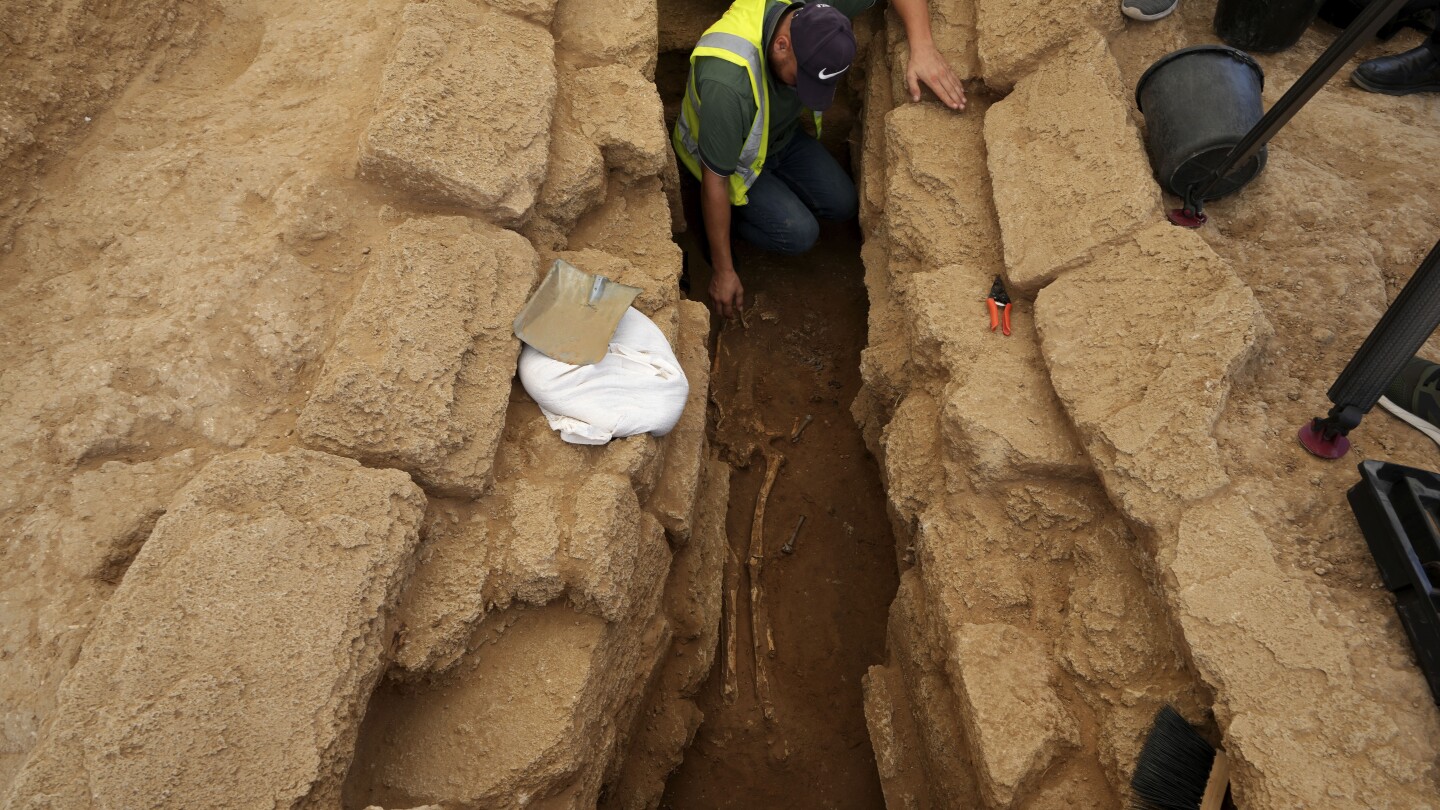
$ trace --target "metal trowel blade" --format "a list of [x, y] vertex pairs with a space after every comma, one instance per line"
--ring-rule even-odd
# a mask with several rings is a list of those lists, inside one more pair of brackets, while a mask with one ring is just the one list
[[556, 360], [574, 365], [594, 364], [603, 359], [620, 320], [641, 289], [612, 281], [605, 277], [589, 274], [562, 260], [556, 260], [546, 277], [514, 321], [514, 334], [527, 344]]

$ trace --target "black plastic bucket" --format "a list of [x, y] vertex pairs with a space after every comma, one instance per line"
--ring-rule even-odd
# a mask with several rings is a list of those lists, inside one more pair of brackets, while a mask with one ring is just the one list
[[1223, 41], [1235, 47], [1254, 52], [1274, 52], [1289, 48], [1297, 42], [1314, 19], [1324, 0], [1218, 0], [1214, 20], [1214, 30]]
[[[1240, 50], [1220, 45], [1201, 45], [1174, 51], [1154, 63], [1141, 78], [1136, 89], [1137, 103], [1146, 120], [1146, 148], [1157, 177], [1163, 187], [1182, 198], [1193, 184], [1204, 182], [1235, 145], [1262, 118], [1263, 71], [1255, 60]], [[1239, 190], [1263, 170], [1267, 153], [1263, 148], [1255, 157], [1235, 169], [1206, 195], [1205, 199], [1217, 199]]]

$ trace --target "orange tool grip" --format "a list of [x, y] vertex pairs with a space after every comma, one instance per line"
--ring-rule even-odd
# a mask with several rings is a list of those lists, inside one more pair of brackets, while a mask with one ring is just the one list
[[997, 305], [995, 299], [991, 298], [987, 300], [987, 307], [989, 312], [990, 322], [990, 329], [992, 332], [996, 330], [1000, 324], [1000, 319]]
[[[1003, 326], [1002, 331], [1005, 336], [1011, 335], [1011, 304], [1006, 304], [1004, 308], [1003, 319]], [[992, 326], [992, 332], [994, 327]]]

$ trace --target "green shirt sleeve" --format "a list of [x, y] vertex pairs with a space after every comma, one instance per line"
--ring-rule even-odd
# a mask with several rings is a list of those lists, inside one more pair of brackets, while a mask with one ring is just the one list
[[750, 89], [748, 73], [744, 68], [714, 57], [703, 56], [696, 59], [696, 84], [700, 102], [699, 116], [700, 122], [699, 148], [701, 161], [713, 171], [722, 176], [732, 175], [738, 166], [740, 155], [757, 111]]

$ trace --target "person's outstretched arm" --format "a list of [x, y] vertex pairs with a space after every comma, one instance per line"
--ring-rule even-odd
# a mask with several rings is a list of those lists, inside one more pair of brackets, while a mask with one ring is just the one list
[[910, 49], [910, 59], [907, 68], [907, 83], [912, 101], [919, 101], [921, 96], [920, 82], [930, 88], [943, 103], [955, 110], [963, 110], [966, 103], [965, 93], [960, 81], [934, 44], [931, 31], [928, 0], [891, 0], [891, 4], [904, 24]]
[[743, 287], [734, 268], [730, 240], [731, 211], [727, 178], [704, 166], [702, 179], [701, 202], [704, 225], [710, 246], [713, 273], [709, 288], [711, 298], [719, 315], [728, 318], [738, 315], [743, 307]]

